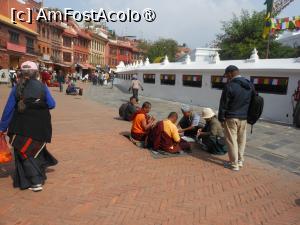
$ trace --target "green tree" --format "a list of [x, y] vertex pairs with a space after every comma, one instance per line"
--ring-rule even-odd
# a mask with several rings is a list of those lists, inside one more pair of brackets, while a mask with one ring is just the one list
[[152, 62], [156, 61], [160, 58], [158, 57], [164, 57], [166, 54], [168, 57], [170, 62], [174, 62], [175, 61], [176, 53], [178, 48], [178, 44], [175, 40], [171, 39], [160, 39], [151, 44], [151, 45], [148, 50], [147, 55], [149, 58], [151, 63]]
[[[214, 45], [221, 48], [220, 55], [221, 59], [225, 60], [228, 59], [244, 59], [249, 58], [253, 49], [257, 48], [260, 58], [266, 58], [266, 54], [267, 44], [268, 40], [262, 38], [263, 30], [264, 27], [265, 11], [259, 12], [254, 12], [251, 14], [247, 11], [243, 10], [240, 18], [235, 15], [233, 17], [229, 22], [222, 22], [222, 29], [223, 33], [218, 35]], [[288, 58], [297, 56], [297, 50], [293, 48], [284, 46], [275, 40], [277, 36], [273, 35], [270, 40], [270, 58]]]
[[141, 40], [138, 44], [137, 48], [138, 47], [140, 49], [141, 49], [146, 53], [147, 53], [151, 46], [152, 45], [151, 42], [149, 42], [145, 40]]

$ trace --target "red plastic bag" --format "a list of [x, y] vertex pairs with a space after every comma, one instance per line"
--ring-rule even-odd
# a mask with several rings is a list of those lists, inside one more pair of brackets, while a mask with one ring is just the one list
[[0, 134], [0, 163], [8, 163], [12, 161], [12, 155], [6, 141], [5, 136]]

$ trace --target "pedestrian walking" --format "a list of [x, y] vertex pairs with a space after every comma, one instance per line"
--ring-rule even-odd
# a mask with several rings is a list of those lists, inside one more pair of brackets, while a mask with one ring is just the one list
[[219, 108], [219, 113], [218, 117], [224, 128], [225, 139], [228, 151], [229, 157], [229, 162], [225, 164], [225, 166], [237, 172], [243, 166], [244, 160], [244, 154], [246, 143], [247, 122], [249, 106], [250, 106], [252, 95], [254, 91], [253, 85], [246, 79], [241, 76], [238, 67], [231, 65], [226, 68], [224, 76], [228, 79], [228, 83], [224, 87], [221, 98]]
[[9, 71], [9, 76], [11, 84], [11, 87], [14, 87], [16, 85], [17, 81], [17, 75], [15, 70], [13, 70], [12, 66]]
[[57, 160], [47, 151], [46, 144], [51, 142], [52, 132], [50, 109], [55, 108], [55, 102], [51, 95], [47, 86], [38, 80], [38, 66], [33, 62], [27, 61], [22, 64], [19, 80], [16, 86], [12, 88], [11, 92], [5, 107], [3, 113], [0, 123], [0, 135], [3, 136], [6, 132], [10, 139], [10, 144], [14, 147], [15, 163], [15, 171], [13, 179], [13, 183], [14, 187], [18, 187], [23, 190], [25, 189], [29, 189], [33, 191], [40, 191], [44, 188], [41, 186], [45, 183], [46, 177], [45, 171], [47, 167], [57, 165]]
[[111, 84], [111, 89], [113, 89], [114, 85], [114, 83], [115, 75], [113, 71], [110, 75], [110, 79], [109, 77]]
[[133, 93], [133, 97], [135, 97], [137, 101], [138, 102], [139, 102], [138, 95], [138, 94], [140, 87], [142, 91], [144, 90], [142, 85], [140, 81], [138, 80], [136, 75], [134, 75], [132, 79], [131, 86], [130, 85], [129, 91], [133, 90], [132, 91]]
[[59, 88], [60, 92], [63, 92], [63, 85], [65, 81], [65, 78], [63, 74], [62, 70], [59, 70], [59, 72], [57, 76], [57, 81], [59, 84]]

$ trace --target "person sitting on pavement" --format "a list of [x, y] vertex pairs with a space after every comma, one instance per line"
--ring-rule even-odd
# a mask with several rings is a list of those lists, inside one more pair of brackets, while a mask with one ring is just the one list
[[184, 136], [188, 137], [193, 138], [195, 139], [197, 134], [198, 129], [201, 127], [200, 124], [200, 115], [196, 114], [198, 113], [193, 112], [191, 107], [187, 105], [183, 105], [181, 108], [183, 115], [183, 116], [179, 122], [178, 125], [181, 129], [179, 129], [179, 133], [184, 133]]
[[76, 87], [76, 85], [74, 81], [70, 81], [66, 90], [66, 94], [69, 95], [82, 95], [82, 89], [78, 87]]
[[175, 125], [178, 119], [178, 114], [175, 112], [171, 112], [168, 117], [168, 118], [162, 121], [158, 122], [154, 128], [151, 131], [149, 135], [148, 142], [148, 147], [153, 149], [154, 150], [161, 150], [165, 151], [169, 153], [179, 153], [183, 151], [190, 151], [191, 147], [189, 143], [185, 141], [180, 137], [177, 126]]
[[144, 102], [141, 109], [136, 112], [133, 116], [131, 132], [131, 138], [137, 141], [143, 142], [146, 141], [148, 133], [149, 133], [150, 129], [154, 127], [155, 123], [155, 118], [151, 116], [148, 115], [148, 114], [151, 110], [151, 103], [149, 102]]
[[221, 124], [218, 120], [215, 113], [214, 112], [211, 108], [204, 108], [202, 112], [202, 118], [206, 121], [206, 125], [203, 129], [199, 129], [198, 132], [197, 137], [201, 139], [208, 152], [212, 154], [223, 155], [227, 153], [227, 149], [225, 144], [224, 135], [223, 129]]
[[133, 116], [135, 113], [140, 107], [138, 105], [137, 101], [135, 97], [131, 97], [130, 100], [130, 101], [127, 106], [124, 113], [124, 119], [127, 121], [132, 121], [133, 117]]
[[138, 104], [137, 103], [136, 98], [132, 96], [130, 99], [130, 101], [121, 105], [119, 109], [119, 116], [124, 120], [128, 121], [132, 121], [132, 118], [135, 113], [139, 108]]

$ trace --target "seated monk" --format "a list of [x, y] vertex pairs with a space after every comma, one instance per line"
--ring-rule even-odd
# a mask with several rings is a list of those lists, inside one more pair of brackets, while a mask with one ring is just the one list
[[131, 132], [131, 136], [134, 140], [141, 141], [145, 141], [149, 132], [154, 125], [155, 123], [155, 119], [147, 114], [151, 111], [151, 103], [147, 102], [145, 102], [142, 106], [142, 108], [136, 112], [133, 116]]
[[177, 126], [175, 125], [178, 119], [178, 114], [175, 112], [171, 112], [168, 117], [168, 119], [158, 122], [149, 135], [149, 147], [153, 148], [155, 150], [162, 150], [171, 153], [178, 153], [182, 151], [190, 151], [191, 147], [189, 143], [180, 138], [180, 137]]

